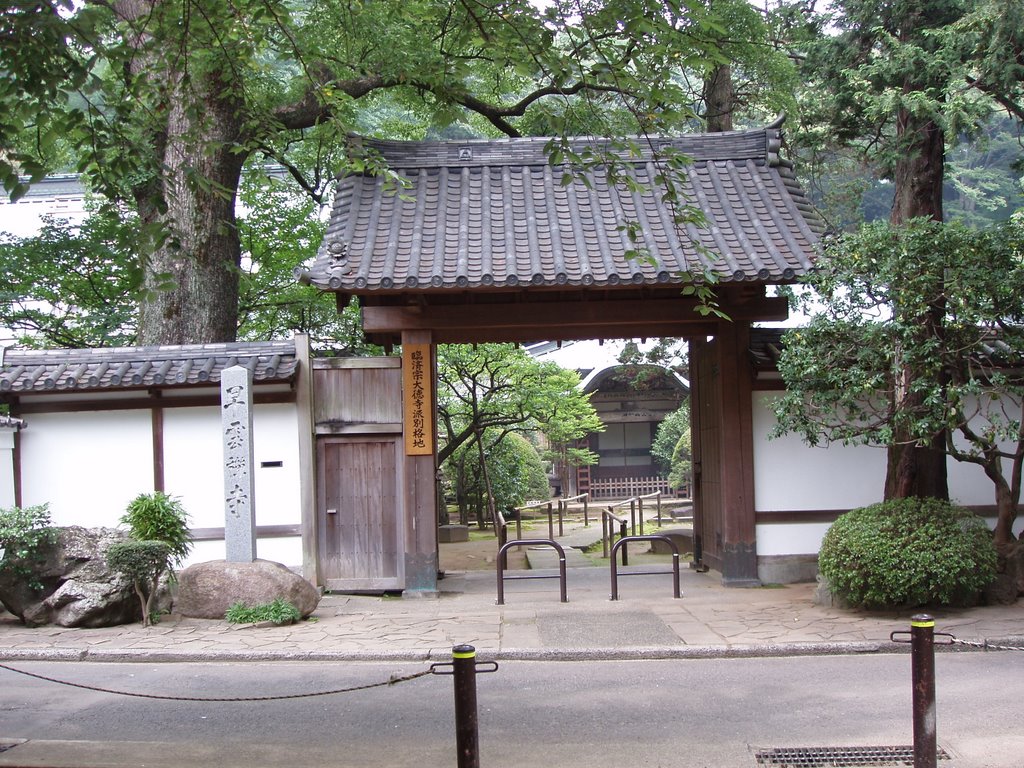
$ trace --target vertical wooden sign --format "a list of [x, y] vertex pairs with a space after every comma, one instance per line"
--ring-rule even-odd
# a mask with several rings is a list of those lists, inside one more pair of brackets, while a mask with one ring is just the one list
[[431, 358], [431, 345], [405, 343], [402, 348], [403, 364], [403, 400], [405, 451], [407, 455], [432, 455], [434, 447], [433, 421], [432, 417], [434, 396], [433, 389], [433, 368]]

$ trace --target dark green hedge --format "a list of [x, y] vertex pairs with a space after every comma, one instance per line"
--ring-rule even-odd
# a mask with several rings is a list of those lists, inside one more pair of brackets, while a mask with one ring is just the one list
[[854, 606], [871, 608], [905, 606], [969, 604], [995, 578], [996, 552], [990, 532], [983, 520], [967, 510], [937, 499], [898, 499], [854, 510], [838, 518], [825, 535], [819, 555], [819, 571], [828, 579], [832, 592]]

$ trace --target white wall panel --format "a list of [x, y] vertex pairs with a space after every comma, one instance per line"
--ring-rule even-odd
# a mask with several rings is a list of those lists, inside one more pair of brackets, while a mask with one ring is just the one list
[[[224, 527], [223, 484], [223, 444], [219, 408], [197, 407], [165, 409], [165, 485], [167, 492], [180, 497], [189, 514], [191, 527]], [[257, 405], [254, 410], [253, 427], [256, 525], [300, 524], [298, 449], [296, 413], [293, 405], [287, 404]], [[281, 462], [281, 467], [260, 467], [263, 462]]]
[[153, 464], [150, 411], [146, 410], [127, 410], [44, 414], [32, 414], [20, 436], [22, 492], [22, 505], [27, 506], [48, 502], [55, 525], [109, 526], [116, 526], [128, 503], [140, 493], [151, 492], [153, 488]]
[[756, 526], [757, 554], [763, 556], [817, 554], [820, 549], [822, 539], [830, 526], [830, 523], [788, 523], [784, 524], [760, 524]]
[[[770, 441], [767, 436], [776, 422], [770, 403], [777, 395], [769, 392], [755, 392], [753, 396], [753, 418], [755, 481], [755, 510], [760, 511], [783, 511], [849, 509], [881, 501], [886, 470], [886, 450], [880, 447], [831, 445], [827, 447], [810, 448], [794, 433]], [[948, 478], [950, 498], [958, 503], [970, 506], [995, 504], [993, 486], [979, 466], [948, 459]]]
[[781, 511], [849, 509], [881, 501], [886, 467], [886, 452], [883, 448], [835, 445], [813, 448], [807, 446], [797, 435], [791, 434], [771, 440], [767, 437], [776, 422], [770, 403], [777, 396], [770, 392], [754, 392], [753, 397], [753, 418], [755, 509], [760, 512]]

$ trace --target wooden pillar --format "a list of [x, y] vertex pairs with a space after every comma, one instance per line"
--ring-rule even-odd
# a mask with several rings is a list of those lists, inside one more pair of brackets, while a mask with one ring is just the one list
[[[438, 516], [436, 486], [437, 449], [436, 442], [436, 349], [430, 331], [402, 331], [403, 360], [403, 447], [405, 454], [405, 587], [404, 596], [436, 595], [439, 564], [437, 538]], [[429, 387], [429, 395], [423, 396]]]
[[721, 570], [724, 584], [728, 586], [758, 586], [754, 497], [752, 415], [752, 374], [749, 353], [749, 323], [741, 321], [720, 322], [715, 345], [719, 375], [718, 380], [721, 393], [721, 427], [720, 456], [722, 523]]
[[295, 334], [296, 356], [298, 367], [295, 384], [298, 437], [298, 449], [300, 496], [300, 519], [302, 538], [302, 576], [316, 586], [323, 586], [318, 558], [319, 540], [315, 435], [314, 412], [314, 378], [309, 338], [307, 334]]
[[161, 394], [158, 390], [151, 392], [154, 404], [151, 409], [151, 431], [153, 462], [153, 491], [158, 492], [165, 492], [164, 415], [164, 410], [161, 404]]
[[23, 424], [20, 420], [0, 415], [0, 509], [9, 509], [19, 505], [19, 501], [16, 456], [16, 448], [15, 444], [17, 432]]

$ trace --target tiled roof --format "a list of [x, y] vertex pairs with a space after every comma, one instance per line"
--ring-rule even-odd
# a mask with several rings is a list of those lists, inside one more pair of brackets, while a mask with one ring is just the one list
[[84, 349], [22, 350], [6, 348], [0, 358], [0, 393], [102, 390], [219, 383], [223, 368], [239, 365], [251, 368], [255, 382], [289, 382], [298, 368], [294, 341], [269, 342]]
[[21, 419], [9, 416], [5, 414], [0, 414], [0, 428], [8, 428], [16, 430], [25, 427], [25, 422]]
[[[714, 268], [725, 281], [785, 282], [805, 273], [813, 264], [815, 243], [825, 228], [802, 192], [788, 163], [780, 160], [781, 132], [774, 126], [766, 129], [659, 139], [638, 156], [630, 156], [624, 167], [645, 187], [637, 191], [610, 185], [602, 168], [589, 173], [589, 184], [579, 179], [563, 186], [564, 167], [549, 165], [545, 139], [411, 143], [362, 140], [364, 148], [381, 153], [391, 170], [409, 182], [400, 190], [379, 175], [350, 175], [339, 179], [328, 231], [313, 266], [301, 276], [323, 289], [356, 294], [474, 288], [494, 289], [519, 286], [605, 286], [675, 282], [681, 272]], [[656, 158], [669, 148], [693, 158], [684, 171], [686, 200], [705, 214], [707, 226], [676, 228], [656, 180], [663, 170]], [[634, 246], [621, 226], [629, 220], [641, 224], [642, 240]], [[627, 252], [640, 249], [654, 260], [627, 260]], [[579, 139], [575, 149], [581, 150], [589, 141]]]

